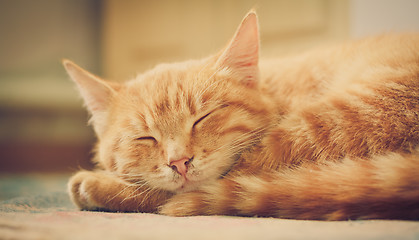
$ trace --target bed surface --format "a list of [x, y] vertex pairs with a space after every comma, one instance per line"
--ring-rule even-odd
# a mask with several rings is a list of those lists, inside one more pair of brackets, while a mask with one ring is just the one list
[[65, 182], [68, 176], [64, 175], [55, 177], [35, 176], [0, 176], [0, 239], [323, 239], [419, 239], [419, 222], [413, 221], [390, 221], [384, 220], [331, 222], [315, 221], [302, 221], [267, 218], [251, 218], [220, 216], [202, 216], [177, 218], [153, 214], [133, 213], [114, 213], [78, 211], [71, 203], [65, 191]]

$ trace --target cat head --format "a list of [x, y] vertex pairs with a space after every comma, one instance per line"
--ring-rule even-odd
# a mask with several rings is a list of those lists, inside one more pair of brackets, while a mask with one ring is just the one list
[[260, 93], [258, 85], [259, 74], [258, 69], [259, 41], [257, 17], [252, 11], [244, 19], [230, 43], [219, 54], [203, 59], [170, 64], [162, 64], [130, 81], [120, 84], [106, 81], [84, 70], [68, 60], [63, 61], [68, 73], [76, 84], [92, 117], [91, 122], [98, 137], [97, 152], [97, 160], [101, 166], [131, 182], [145, 183], [152, 187], [176, 192], [192, 190], [210, 180], [219, 178], [228, 172], [234, 165], [241, 152], [254, 145], [270, 123], [271, 112], [265, 99]]

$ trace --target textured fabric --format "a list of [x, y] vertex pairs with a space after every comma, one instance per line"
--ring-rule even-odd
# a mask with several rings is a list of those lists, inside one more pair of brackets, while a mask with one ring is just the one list
[[73, 206], [65, 192], [42, 193], [10, 199], [0, 202], [0, 239], [115, 239], [323, 239], [419, 239], [419, 222], [407, 221], [356, 221], [334, 222], [285, 220], [269, 218], [249, 218], [218, 216], [204, 216], [177, 218], [153, 214], [133, 213], [116, 213], [79, 211]]

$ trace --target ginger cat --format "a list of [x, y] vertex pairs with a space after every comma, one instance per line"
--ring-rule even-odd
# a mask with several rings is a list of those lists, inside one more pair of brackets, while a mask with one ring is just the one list
[[352, 42], [339, 47], [314, 51], [294, 57], [259, 62], [259, 38], [257, 16], [251, 11], [244, 19], [229, 44], [219, 53], [204, 59], [171, 64], [162, 64], [130, 81], [121, 84], [105, 81], [87, 72], [68, 60], [63, 60], [66, 70], [78, 87], [88, 110], [92, 116], [91, 121], [98, 138], [95, 159], [97, 170], [77, 172], [68, 183], [71, 198], [80, 209], [158, 213], [175, 216], [206, 215], [268, 216], [281, 218], [335, 220], [358, 219], [419, 219], [419, 34], [388, 35]]

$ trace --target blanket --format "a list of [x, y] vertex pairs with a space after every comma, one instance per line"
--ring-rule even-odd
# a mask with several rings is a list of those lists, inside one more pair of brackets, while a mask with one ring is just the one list
[[381, 220], [328, 222], [324, 221], [307, 221], [266, 218], [254, 218], [219, 216], [171, 217], [154, 214], [136, 213], [118, 213], [78, 211], [71, 202], [65, 190], [54, 192], [43, 192], [4, 200], [0, 202], [0, 239], [120, 239], [230, 239], [332, 239], [419, 239], [419, 222], [411, 221], [395, 221]]

